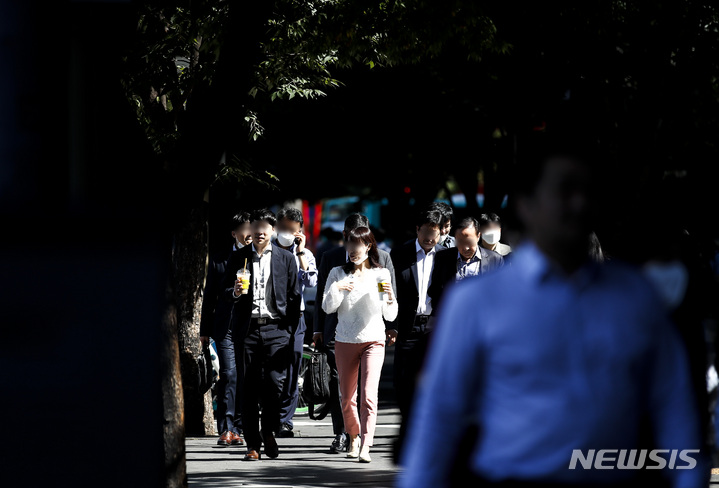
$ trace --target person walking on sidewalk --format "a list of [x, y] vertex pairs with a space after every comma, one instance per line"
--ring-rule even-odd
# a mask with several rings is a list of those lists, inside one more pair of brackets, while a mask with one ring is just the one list
[[203, 295], [200, 325], [200, 339], [203, 347], [209, 347], [211, 336], [215, 342], [220, 365], [219, 380], [216, 386], [217, 398], [216, 421], [220, 436], [217, 442], [219, 446], [243, 445], [241, 417], [239, 399], [241, 398], [243, 374], [242, 363], [238, 364], [235, 357], [235, 345], [230, 324], [232, 305], [224, 300], [218, 300], [223, 277], [230, 256], [252, 242], [251, 233], [250, 216], [248, 212], [241, 211], [231, 219], [229, 236], [233, 237], [231, 251], [224, 247], [219, 252], [211, 254]]
[[[335, 436], [330, 447], [330, 453], [337, 454], [341, 452], [346, 452], [349, 444], [345, 428], [340, 398], [339, 379], [335, 358], [335, 337], [337, 322], [337, 313], [326, 314], [322, 308], [322, 299], [329, 274], [334, 267], [343, 265], [349, 261], [349, 253], [344, 245], [326, 252], [319, 264], [313, 330], [314, 328], [313, 341], [318, 348], [326, 353], [328, 363], [330, 367], [330, 391], [329, 410], [331, 415], [333, 431]], [[350, 232], [357, 227], [371, 227], [367, 217], [358, 213], [352, 213], [345, 220], [342, 235], [342, 241], [346, 244]], [[393, 290], [396, 290], [394, 267], [389, 253], [378, 248], [379, 265], [389, 270]], [[386, 334], [397, 336], [397, 331], [393, 322], [385, 321]]]
[[[685, 346], [649, 282], [634, 268], [614, 261], [599, 263], [589, 257], [587, 242], [592, 227], [593, 199], [598, 187], [590, 156], [565, 145], [524, 149], [517, 171], [519, 178], [514, 204], [526, 235], [510, 265], [478, 279], [465, 279], [449, 290], [442, 305], [413, 410], [397, 488], [433, 488], [446, 486], [604, 488], [648, 486], [707, 487], [710, 476], [709, 452], [699, 452], [703, 445], [702, 426], [691, 380]], [[692, 451], [692, 456], [675, 469], [661, 469], [664, 480], [655, 480], [657, 464], [651, 463], [644, 469], [623, 469], [622, 453], [643, 451], [648, 445], [666, 453]], [[572, 460], [599, 452], [594, 468], [574, 469]], [[604, 457], [605, 465], [600, 467], [603, 450], [621, 454], [617, 457]], [[645, 465], [641, 453], [637, 468]], [[621, 469], [611, 469], [615, 460]]]
[[[398, 309], [391, 283], [390, 271], [380, 266], [376, 240], [368, 227], [358, 227], [349, 232], [346, 246], [350, 261], [344, 265], [335, 267], [330, 272], [322, 301], [323, 310], [328, 314], [337, 312], [338, 320], [335, 339], [335, 351], [344, 421], [350, 440], [349, 458], [359, 458], [359, 462], [371, 462], [369, 452], [372, 445], [377, 417], [377, 401], [380, 377], [385, 355], [385, 340], [392, 345], [396, 336], [386, 331], [384, 319], [391, 322], [396, 318]], [[358, 374], [361, 379], [361, 403], [359, 417], [357, 410]]]
[[293, 418], [298, 404], [299, 396], [298, 385], [305, 335], [307, 329], [304, 316], [305, 304], [303, 295], [306, 287], [315, 287], [317, 283], [317, 268], [315, 258], [310, 250], [306, 248], [306, 237], [302, 230], [304, 223], [302, 212], [294, 207], [284, 207], [277, 213], [277, 239], [272, 243], [294, 254], [298, 270], [298, 280], [300, 284], [301, 311], [299, 322], [291, 341], [293, 352], [293, 360], [289, 368], [281, 401], [280, 420], [281, 424], [278, 428], [278, 437], [294, 437], [293, 426]]
[[[232, 254], [223, 280], [224, 295], [233, 305], [232, 315], [234, 336], [238, 350], [236, 357], [243, 358], [244, 370], [244, 380], [242, 400], [242, 419], [247, 451], [244, 460], [251, 461], [260, 459], [260, 447], [264, 443], [266, 456], [276, 458], [279, 452], [274, 433], [280, 422], [281, 397], [292, 358], [291, 340], [300, 319], [300, 289], [297, 264], [292, 253], [271, 244], [270, 239], [276, 224], [276, 216], [267, 209], [253, 211], [252, 216], [253, 243]], [[236, 279], [238, 271], [250, 272], [241, 281]], [[260, 430], [260, 414], [258, 406], [262, 409]]]

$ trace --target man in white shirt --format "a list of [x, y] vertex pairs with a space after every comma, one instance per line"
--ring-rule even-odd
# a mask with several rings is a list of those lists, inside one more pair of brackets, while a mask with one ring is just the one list
[[304, 221], [302, 213], [299, 209], [292, 207], [285, 207], [277, 213], [277, 237], [273, 242], [294, 255], [298, 270], [298, 280], [300, 284], [301, 300], [301, 312], [298, 325], [292, 338], [293, 360], [289, 368], [281, 401], [280, 422], [278, 437], [294, 437], [292, 419], [296, 409], [299, 397], [298, 384], [298, 376], [301, 363], [306, 330], [306, 326], [304, 314], [305, 306], [303, 295], [305, 287], [313, 287], [317, 286], [318, 272], [314, 254], [305, 247], [306, 237], [302, 231]]
[[396, 322], [398, 335], [394, 367], [394, 379], [397, 398], [402, 418], [399, 437], [395, 454], [399, 455], [414, 391], [414, 384], [420, 368], [428, 334], [432, 327], [432, 316], [433, 304], [428, 292], [431, 284], [432, 274], [436, 253], [444, 248], [438, 244], [443, 216], [440, 211], [431, 209], [420, 212], [416, 221], [417, 238], [393, 249], [391, 255], [397, 281], [397, 298], [399, 310]]
[[[296, 260], [290, 252], [271, 244], [270, 239], [276, 224], [276, 219], [273, 213], [266, 209], [252, 212], [253, 243], [232, 254], [223, 281], [224, 297], [234, 304], [232, 312], [233, 332], [238, 350], [235, 356], [244, 358], [244, 385], [242, 399], [242, 422], [248, 451], [244, 459], [250, 461], [259, 460], [261, 444], [265, 446], [264, 453], [274, 459], [279, 453], [274, 434], [280, 423], [280, 401], [288, 370], [292, 360], [291, 339], [299, 322], [300, 312], [300, 290]], [[245, 288], [245, 294], [235, 274], [246, 267], [251, 273], [249, 289]], [[260, 424], [259, 404], [262, 408], [261, 429]]]

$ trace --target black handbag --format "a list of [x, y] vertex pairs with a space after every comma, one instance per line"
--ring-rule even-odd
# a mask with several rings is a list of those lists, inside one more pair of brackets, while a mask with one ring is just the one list
[[[330, 367], [327, 361], [327, 356], [325, 352], [319, 351], [313, 351], [310, 357], [308, 366], [305, 371], [303, 380], [303, 396], [308, 408], [309, 417], [314, 420], [320, 420], [324, 419], [329, 411], [330, 389]], [[320, 406], [316, 412], [315, 406]]]

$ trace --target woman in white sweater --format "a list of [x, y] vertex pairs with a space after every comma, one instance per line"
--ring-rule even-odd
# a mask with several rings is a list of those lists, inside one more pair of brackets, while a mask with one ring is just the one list
[[[377, 401], [380, 377], [385, 355], [385, 338], [391, 346], [395, 338], [386, 335], [384, 319], [391, 321], [396, 318], [398, 309], [388, 270], [380, 266], [376, 240], [368, 227], [359, 227], [349, 232], [346, 244], [349, 260], [345, 265], [333, 268], [328, 277], [322, 303], [323, 310], [328, 314], [337, 312], [338, 318], [335, 339], [335, 351], [344, 421], [351, 441], [348, 457], [359, 458], [359, 462], [370, 462], [369, 449], [372, 445], [377, 416]], [[358, 375], [361, 368], [361, 404], [359, 417], [357, 410]]]

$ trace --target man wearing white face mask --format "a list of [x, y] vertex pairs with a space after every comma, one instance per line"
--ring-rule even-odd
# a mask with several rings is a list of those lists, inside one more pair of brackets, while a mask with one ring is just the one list
[[299, 394], [298, 389], [298, 377], [302, 356], [306, 327], [304, 314], [305, 306], [303, 295], [305, 287], [313, 287], [317, 285], [318, 274], [315, 257], [310, 250], [305, 247], [306, 237], [302, 231], [304, 220], [301, 211], [293, 207], [285, 207], [278, 212], [276, 229], [277, 235], [273, 242], [282, 248], [289, 251], [294, 255], [298, 270], [298, 279], [301, 289], [301, 311], [299, 323], [292, 338], [294, 358], [287, 373], [288, 381], [285, 382], [281, 403], [279, 437], [294, 437], [292, 420], [297, 406]]
[[230, 224], [232, 243], [231, 251], [228, 253], [229, 242], [224, 242], [221, 250], [211, 253], [204, 289], [200, 325], [200, 337], [203, 347], [210, 347], [210, 336], [214, 339], [220, 365], [219, 380], [216, 386], [217, 398], [216, 418], [218, 431], [221, 435], [216, 444], [221, 446], [242, 445], [244, 441], [241, 436], [242, 431], [240, 405], [239, 400], [242, 394], [243, 373], [242, 362], [236, 362], [235, 345], [231, 325], [231, 306], [225, 300], [219, 300], [222, 279], [231, 255], [252, 242], [252, 235], [249, 212], [239, 212], [231, 219]]
[[499, 216], [494, 213], [490, 213], [486, 214], [482, 214], [479, 219], [479, 230], [481, 234], [480, 244], [483, 248], [494, 251], [503, 256], [506, 256], [512, 252], [512, 248], [510, 246], [500, 242], [501, 236], [501, 225]]
[[448, 204], [443, 202], [434, 202], [429, 206], [429, 210], [438, 210], [442, 216], [439, 229], [440, 231], [439, 237], [436, 244], [445, 248], [451, 248], [456, 246], [455, 237], [451, 236], [450, 233], [452, 229], [453, 211], [452, 207]]

